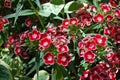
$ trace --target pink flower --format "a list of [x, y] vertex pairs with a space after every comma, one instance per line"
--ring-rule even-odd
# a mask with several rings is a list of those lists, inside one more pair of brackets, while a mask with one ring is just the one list
[[29, 18], [28, 17], [25, 21], [25, 25], [28, 27], [30, 27], [30, 26], [32, 22], [33, 21]]
[[4, 6], [8, 8], [11, 8], [12, 4], [10, 0], [4, 0]]
[[95, 50], [96, 50], [96, 45], [95, 41], [92, 40], [91, 42], [87, 42], [85, 46], [85, 47], [88, 51]]
[[29, 31], [28, 36], [31, 42], [32, 41], [39, 40], [41, 36], [41, 34], [36, 28], [36, 26], [33, 26], [33, 28], [32, 32], [30, 32]]
[[120, 19], [120, 9], [117, 9], [114, 14], [116, 15], [116, 17]]
[[90, 25], [92, 21], [91, 16], [90, 17], [86, 15], [87, 16], [82, 16], [81, 19], [81, 23], [86, 25], [89, 26]]
[[105, 46], [106, 46], [107, 41], [106, 37], [99, 35], [101, 34], [96, 34], [96, 37], [95, 35], [93, 39], [95, 40], [96, 44], [97, 44], [104, 47]]
[[108, 14], [106, 17], [106, 21], [109, 22], [113, 21], [114, 17]]
[[28, 35], [28, 31], [23, 32], [20, 36], [20, 40], [24, 40]]
[[71, 60], [71, 56], [67, 53], [61, 53], [59, 54], [58, 54], [57, 58], [57, 62], [58, 64], [63, 66], [67, 66], [68, 64]]
[[109, 5], [104, 3], [100, 4], [100, 5], [103, 12], [109, 12], [111, 10]]
[[104, 19], [104, 16], [101, 14], [96, 14], [98, 15], [94, 16], [93, 21], [96, 22], [103, 23]]
[[95, 54], [91, 51], [89, 51], [85, 53], [84, 56], [85, 61], [88, 62], [93, 63], [95, 58]]
[[50, 39], [46, 37], [46, 38], [41, 39], [39, 42], [40, 42], [39, 46], [41, 46], [45, 48], [49, 48], [49, 47], [51, 43], [51, 39]]
[[50, 52], [46, 52], [48, 53], [45, 53], [44, 57], [43, 55], [43, 60], [46, 65], [50, 64], [51, 65], [55, 64], [54, 63], [54, 55]]
[[69, 50], [68, 46], [66, 45], [60, 45], [57, 50], [57, 51], [61, 53], [68, 52]]
[[70, 18], [69, 22], [70, 20], [70, 24], [75, 25], [73, 26], [78, 26], [78, 20], [75, 16], [75, 18]]

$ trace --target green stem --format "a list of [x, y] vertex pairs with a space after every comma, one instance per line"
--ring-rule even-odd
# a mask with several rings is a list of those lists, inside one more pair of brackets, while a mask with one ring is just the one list
[[28, 0], [28, 1], [32, 8], [35, 13], [36, 16], [38, 17], [39, 21], [40, 22], [43, 29], [45, 28], [44, 24], [38, 12], [33, 5], [34, 4], [30, 1], [32, 0]]

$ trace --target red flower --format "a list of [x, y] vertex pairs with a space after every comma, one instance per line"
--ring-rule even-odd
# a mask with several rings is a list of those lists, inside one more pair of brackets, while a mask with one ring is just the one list
[[75, 25], [73, 26], [78, 26], [78, 20], [75, 16], [75, 18], [70, 18], [70, 24]]
[[110, 6], [107, 4], [104, 3], [100, 4], [100, 5], [103, 12], [109, 12], [110, 10]]
[[12, 4], [10, 0], [4, 0], [4, 6], [8, 8], [11, 8]]
[[10, 48], [10, 44], [8, 43], [9, 42], [5, 43], [4, 47], [8, 49]]
[[50, 64], [51, 65], [55, 64], [54, 63], [54, 55], [50, 52], [46, 52], [48, 53], [45, 53], [44, 57], [43, 55], [43, 60], [46, 65]]
[[8, 43], [11, 44], [15, 41], [14, 36], [12, 35], [8, 37]]
[[68, 52], [69, 50], [68, 46], [66, 45], [60, 45], [57, 50], [57, 51], [61, 53]]
[[89, 75], [89, 70], [85, 70], [83, 73], [84, 78], [87, 78]]
[[109, 22], [113, 21], [114, 17], [108, 14], [106, 17], [106, 21]]
[[30, 26], [32, 22], [33, 21], [29, 18], [28, 17], [25, 21], [25, 25], [28, 27], [30, 27]]
[[84, 43], [80, 42], [78, 44], [78, 48], [81, 49], [82, 49], [84, 45], [82, 44]]
[[58, 64], [63, 66], [67, 66], [68, 64], [71, 60], [71, 56], [67, 53], [61, 53], [59, 54], [58, 54], [57, 58], [57, 62]]
[[94, 16], [93, 21], [96, 22], [102, 23], [104, 20], [104, 16], [101, 14], [96, 14], [98, 15]]
[[21, 50], [21, 48], [20, 47], [16, 47], [14, 48], [14, 52], [16, 55], [20, 54]]
[[110, 35], [110, 31], [107, 26], [106, 28], [105, 26], [104, 31], [105, 36], [106, 35]]
[[33, 28], [32, 32], [29, 32], [28, 34], [30, 41], [32, 41], [39, 40], [41, 36], [41, 34], [36, 28], [36, 26], [33, 26]]
[[67, 29], [69, 25], [69, 19], [65, 19], [62, 21], [62, 25], [66, 27]]
[[28, 31], [26, 31], [20, 35], [20, 40], [24, 40], [28, 35]]
[[120, 9], [117, 9], [114, 14], [116, 15], [116, 17], [120, 19]]
[[2, 21], [4, 25], [5, 25], [9, 24], [9, 20], [7, 18], [3, 18]]
[[102, 36], [99, 34], [95, 34], [97, 35], [93, 38], [97, 44], [104, 47], [105, 46], [106, 46], [107, 39], [105, 39], [107, 38]]
[[92, 75], [90, 76], [90, 80], [101, 80], [102, 79], [97, 73], [96, 75]]
[[1, 32], [4, 28], [3, 24], [1, 22], [0, 24], [0, 30]]
[[118, 26], [116, 27], [115, 28], [116, 33], [120, 33], [120, 26]]
[[85, 61], [88, 62], [93, 63], [95, 58], [95, 54], [91, 51], [89, 51], [85, 53], [84, 56]]
[[110, 4], [115, 7], [117, 7], [119, 3], [119, 0], [109, 0]]
[[39, 42], [40, 42], [39, 46], [41, 46], [45, 48], [49, 48], [49, 47], [51, 43], [51, 39], [50, 39], [46, 37], [46, 38], [41, 39]]
[[82, 39], [82, 41], [83, 43], [87, 43], [91, 38], [92, 37], [88, 36]]
[[95, 41], [92, 40], [91, 42], [87, 42], [85, 46], [85, 47], [88, 51], [95, 50], [96, 50], [96, 45]]

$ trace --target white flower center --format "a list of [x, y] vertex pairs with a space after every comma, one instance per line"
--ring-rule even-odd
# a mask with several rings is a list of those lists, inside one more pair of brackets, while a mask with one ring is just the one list
[[61, 59], [61, 61], [66, 61], [66, 57], [64, 55]]
[[76, 22], [77, 21], [72, 21], [72, 24], [75, 24]]
[[65, 48], [61, 48], [61, 51], [65, 51]]
[[65, 21], [65, 25], [68, 25], [70, 23], [66, 22]]
[[52, 61], [52, 56], [49, 56], [47, 57], [48, 61]]
[[98, 42], [101, 43], [102, 43], [102, 39], [98, 39]]
[[32, 37], [35, 38], [37, 37], [37, 34], [33, 34]]
[[90, 55], [88, 55], [87, 58], [90, 59], [93, 57]]
[[102, 18], [100, 17], [98, 17], [98, 21], [102, 21]]
[[44, 42], [44, 44], [42, 45], [47, 46], [48, 44], [48, 42]]

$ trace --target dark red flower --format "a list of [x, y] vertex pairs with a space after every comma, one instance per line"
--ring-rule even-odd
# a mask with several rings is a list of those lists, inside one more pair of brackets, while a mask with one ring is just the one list
[[104, 47], [105, 45], [106, 47], [107, 42], [107, 38], [99, 34], [95, 34], [97, 35], [93, 37], [95, 38], [93, 38], [97, 44]]
[[46, 38], [41, 39], [39, 42], [40, 42], [39, 46], [46, 48], [50, 48], [49, 47], [51, 43], [51, 39], [46, 37]]
[[89, 51], [94, 50], [96, 50], [96, 45], [95, 41], [92, 40], [90, 43], [90, 41], [85, 44], [85, 48]]
[[9, 42], [5, 43], [4, 47], [8, 49], [10, 48], [10, 44], [8, 43]]
[[118, 0], [109, 0], [110, 4], [115, 7], [117, 7], [120, 1]]
[[9, 0], [4, 0], [4, 6], [8, 8], [11, 8], [12, 4], [13, 3]]
[[41, 34], [36, 28], [36, 26], [33, 26], [33, 28], [32, 32], [30, 32], [29, 31], [28, 36], [31, 42], [32, 41], [39, 40], [41, 36]]
[[63, 66], [67, 66], [68, 64], [71, 60], [71, 56], [67, 53], [61, 53], [59, 54], [58, 54], [57, 58], [57, 62], [58, 64]]
[[25, 21], [25, 25], [28, 27], [30, 27], [30, 26], [32, 22], [33, 21], [29, 18], [28, 17]]
[[117, 43], [120, 43], [120, 33], [117, 33], [115, 36], [115, 41], [116, 39]]
[[83, 9], [79, 9], [81, 10], [78, 10], [77, 15], [77, 17], [81, 23], [81, 28], [84, 28], [86, 24], [88, 27], [92, 21], [92, 17], [90, 13]]
[[1, 22], [0, 24], [0, 30], [1, 32], [4, 28], [3, 24]]
[[68, 52], [69, 50], [68, 46], [66, 45], [60, 45], [57, 50], [60, 54], [61, 53]]
[[81, 42], [85, 43], [90, 42], [88, 41], [92, 38], [89, 36], [87, 36], [81, 40], [83, 41]]
[[98, 15], [94, 16], [93, 21], [96, 22], [102, 23], [104, 20], [104, 16], [101, 14], [96, 14]]
[[29, 59], [30, 57], [30, 56], [27, 51], [25, 51], [21, 53], [20, 56], [24, 59]]
[[69, 22], [70, 20], [70, 24], [75, 25], [73, 26], [78, 26], [78, 20], [75, 16], [75, 18], [70, 18]]
[[106, 17], [106, 21], [109, 22], [113, 21], [114, 17], [108, 14]]
[[97, 73], [96, 75], [92, 75], [90, 76], [90, 80], [101, 80], [102, 79]]
[[89, 70], [85, 70], [83, 73], [84, 78], [87, 78], [89, 75], [90, 70], [89, 72]]
[[84, 56], [85, 61], [88, 62], [93, 63], [95, 58], [95, 54], [91, 51], [89, 51], [85, 53]]
[[45, 53], [44, 57], [43, 55], [43, 60], [46, 65], [50, 64], [51, 65], [55, 64], [54, 63], [54, 55], [50, 52], [46, 52], [48, 53]]

